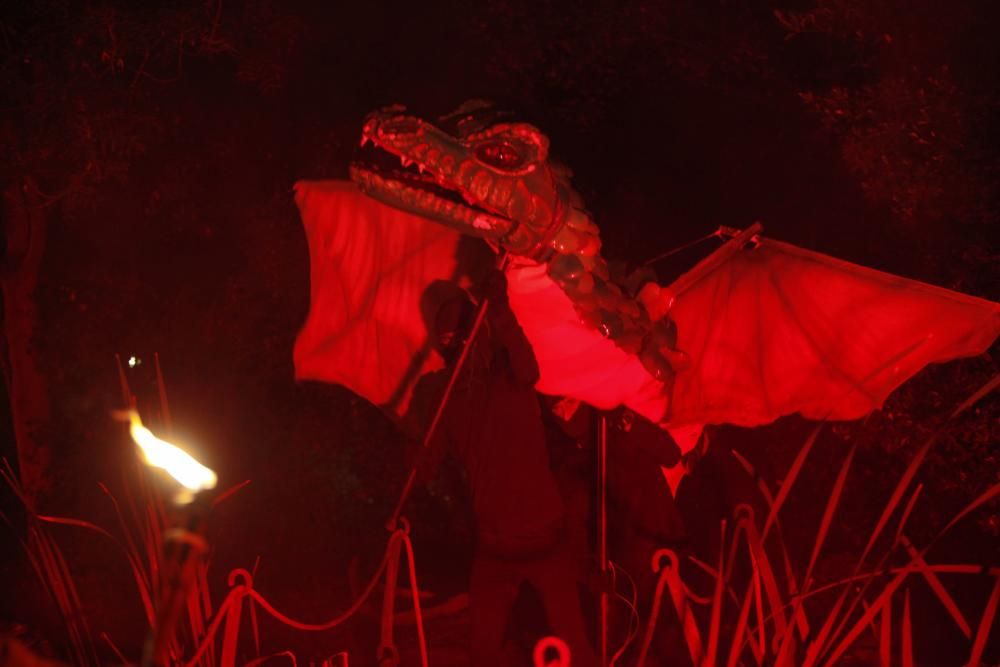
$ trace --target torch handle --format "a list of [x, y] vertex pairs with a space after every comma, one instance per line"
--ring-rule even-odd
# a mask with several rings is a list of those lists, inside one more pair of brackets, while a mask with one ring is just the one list
[[188, 594], [197, 576], [197, 569], [209, 546], [204, 536], [205, 528], [206, 504], [203, 498], [197, 498], [180, 510], [184, 515], [181, 525], [166, 532], [164, 536], [164, 550], [159, 583], [157, 609], [155, 623], [144, 645], [141, 667], [158, 667], [170, 664], [170, 645], [174, 638], [177, 621], [180, 616]]

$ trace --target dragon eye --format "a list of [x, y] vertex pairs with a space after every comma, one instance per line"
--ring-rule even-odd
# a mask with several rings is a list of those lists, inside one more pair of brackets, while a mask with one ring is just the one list
[[479, 160], [491, 166], [501, 169], [516, 169], [522, 166], [525, 161], [525, 159], [515, 146], [505, 142], [483, 144], [476, 148], [476, 155]]

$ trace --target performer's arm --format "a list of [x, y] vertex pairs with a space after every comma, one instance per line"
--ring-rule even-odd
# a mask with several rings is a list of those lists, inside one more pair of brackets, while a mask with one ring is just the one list
[[507, 282], [504, 274], [498, 270], [487, 276], [485, 286], [485, 294], [489, 301], [487, 316], [495, 340], [507, 351], [513, 378], [519, 384], [526, 386], [534, 386], [539, 378], [539, 368], [532, 348], [510, 307], [507, 295]]

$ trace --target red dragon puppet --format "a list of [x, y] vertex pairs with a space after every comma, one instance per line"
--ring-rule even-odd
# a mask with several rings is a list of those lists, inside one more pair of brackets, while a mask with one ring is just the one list
[[311, 266], [311, 308], [293, 351], [297, 378], [339, 383], [396, 413], [403, 411], [416, 378], [442, 364], [430, 347], [420, 301], [428, 284], [438, 279], [473, 285], [485, 245], [468, 239], [476, 236], [513, 258], [507, 269], [510, 304], [533, 347], [540, 366], [539, 392], [576, 398], [602, 409], [625, 405], [671, 431], [708, 424], [762, 425], [794, 412], [813, 419], [853, 420], [879, 407], [894, 389], [929, 363], [981, 354], [1000, 334], [1000, 304], [870, 269], [760, 236], [756, 227], [741, 232], [668, 287], [649, 283], [632, 293], [611, 281], [597, 227], [569, 183], [569, 171], [548, 159], [548, 139], [536, 128], [469, 106], [432, 124], [396, 106], [369, 114], [362, 129], [362, 146], [369, 143], [392, 163], [357, 162], [351, 167], [351, 181], [300, 181], [295, 195], [308, 236]]

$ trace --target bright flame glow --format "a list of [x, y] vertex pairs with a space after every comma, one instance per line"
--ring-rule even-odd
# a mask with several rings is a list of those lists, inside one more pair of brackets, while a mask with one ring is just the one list
[[142, 423], [137, 412], [131, 411], [129, 415], [131, 436], [140, 448], [147, 463], [152, 466], [164, 469], [179, 483], [191, 492], [214, 488], [217, 482], [216, 473], [200, 463], [179, 447], [158, 438], [148, 429]]
[[128, 360], [128, 364], [130, 368], [135, 368], [138, 363], [140, 363], [136, 356], [131, 356]]

